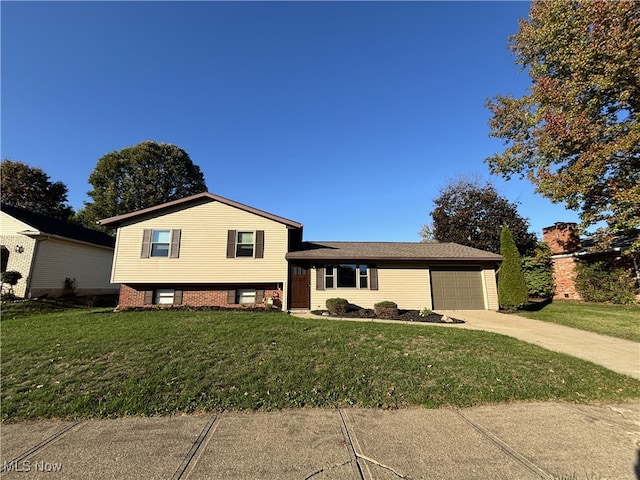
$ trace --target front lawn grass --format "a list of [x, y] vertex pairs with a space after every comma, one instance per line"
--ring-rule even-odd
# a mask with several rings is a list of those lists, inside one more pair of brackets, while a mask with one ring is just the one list
[[129, 415], [162, 415], [182, 412], [348, 406], [390, 408], [418, 405], [429, 407], [458, 406], [528, 400], [605, 401], [615, 402], [640, 397], [640, 382], [590, 363], [497, 334], [428, 325], [401, 325], [298, 318], [281, 313], [170, 311], [95, 313], [77, 310], [15, 317], [5, 313], [1, 322], [2, 362], [1, 414], [3, 421], [52, 417], [109, 417]]
[[609, 336], [640, 342], [640, 305], [621, 305], [599, 304], [560, 300], [547, 304], [537, 311], [520, 311], [516, 313], [528, 318], [556, 323], [567, 326]]

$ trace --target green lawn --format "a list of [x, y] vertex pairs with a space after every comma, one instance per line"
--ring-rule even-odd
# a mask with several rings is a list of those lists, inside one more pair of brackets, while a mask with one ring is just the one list
[[559, 300], [552, 302], [538, 311], [521, 311], [517, 313], [528, 318], [556, 323], [567, 326], [619, 338], [640, 342], [640, 305], [634, 305], [630, 306], [586, 303]]
[[95, 417], [132, 415], [158, 415], [198, 411], [350, 406], [389, 408], [417, 405], [429, 407], [462, 406], [523, 400], [616, 401], [640, 397], [640, 382], [589, 363], [496, 334], [436, 326], [370, 323], [297, 318], [281, 313], [170, 311], [103, 313], [74, 310], [50, 313], [13, 314], [4, 310], [1, 324], [2, 366], [1, 414], [3, 421], [47, 417]]

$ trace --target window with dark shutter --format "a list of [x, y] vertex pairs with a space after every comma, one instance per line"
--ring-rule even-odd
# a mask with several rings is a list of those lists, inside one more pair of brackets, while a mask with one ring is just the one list
[[173, 303], [175, 305], [181, 305], [183, 301], [183, 291], [181, 290], [174, 290], [174, 294]]
[[227, 304], [235, 304], [236, 302], [236, 291], [234, 290], [228, 290], [227, 293]]
[[323, 267], [318, 267], [316, 270], [316, 290], [320, 291], [321, 290], [325, 290], [325, 268]]
[[144, 229], [143, 232], [142, 245], [141, 254], [141, 258], [149, 258], [151, 250], [151, 243], [152, 229]]
[[154, 291], [152, 290], [146, 290], [148, 291], [144, 291], [144, 298], [143, 303], [146, 305], [153, 304], [154, 296]]
[[181, 231], [180, 229], [175, 229], [171, 231], [171, 237], [169, 257], [172, 258], [179, 258], [180, 249]]
[[373, 265], [369, 265], [369, 289], [372, 290], [378, 290], [378, 271], [377, 266]]
[[235, 254], [236, 234], [236, 230], [228, 230], [227, 245], [227, 252], [226, 257], [229, 258], [235, 258]]
[[264, 258], [264, 231], [262, 230], [257, 230], [256, 232], [255, 245], [255, 258]]

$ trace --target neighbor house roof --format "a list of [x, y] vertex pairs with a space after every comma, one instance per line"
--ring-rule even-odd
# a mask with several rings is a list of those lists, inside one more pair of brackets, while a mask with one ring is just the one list
[[116, 227], [124, 223], [135, 223], [138, 217], [160, 215], [171, 210], [186, 208], [192, 205], [204, 203], [213, 200], [268, 219], [296, 228], [302, 228], [302, 224], [240, 203], [208, 192], [204, 192], [176, 200], [132, 212], [103, 219], [98, 221], [100, 225]]
[[1, 210], [12, 217], [30, 226], [33, 230], [28, 229], [18, 233], [34, 237], [43, 236], [54, 236], [86, 243], [113, 248], [115, 244], [115, 238], [105, 233], [83, 227], [37, 213], [18, 207], [2, 204]]
[[425, 242], [302, 242], [301, 246], [295, 251], [289, 252], [285, 257], [290, 260], [313, 260], [320, 261], [343, 260], [374, 260], [407, 261], [415, 260], [422, 261], [462, 261], [466, 260], [479, 261], [500, 261], [503, 257], [493, 253], [453, 243]]

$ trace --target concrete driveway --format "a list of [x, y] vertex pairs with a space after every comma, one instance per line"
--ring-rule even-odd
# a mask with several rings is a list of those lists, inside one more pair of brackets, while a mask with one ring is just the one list
[[493, 332], [513, 337], [542, 347], [553, 351], [565, 353], [603, 366], [616, 372], [640, 379], [640, 343], [601, 335], [552, 323], [529, 319], [517, 315], [513, 315], [492, 311], [467, 311], [454, 310], [437, 312], [466, 321], [464, 324], [457, 324], [454, 328], [463, 328]]

